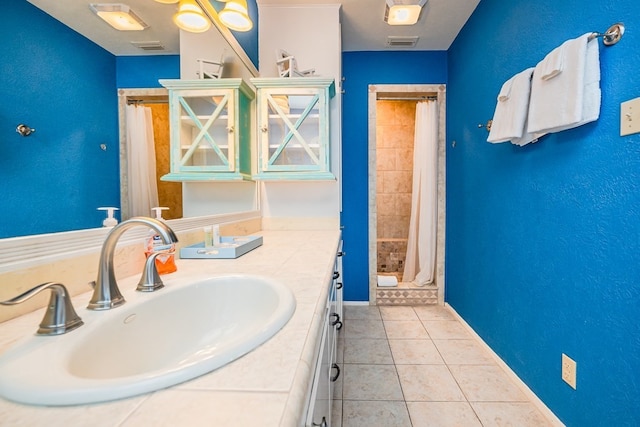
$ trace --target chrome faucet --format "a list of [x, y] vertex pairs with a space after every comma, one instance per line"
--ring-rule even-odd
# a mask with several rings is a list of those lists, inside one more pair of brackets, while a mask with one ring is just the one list
[[[137, 225], [144, 225], [149, 227], [156, 231], [161, 237], [163, 241], [167, 245], [178, 241], [177, 237], [171, 228], [161, 221], [152, 218], [142, 217], [133, 217], [115, 226], [107, 235], [101, 251], [97, 281], [93, 282], [94, 290], [92, 297], [87, 308], [93, 310], [105, 310], [117, 307], [124, 304], [125, 300], [120, 291], [117, 285], [114, 269], [114, 258], [117, 241], [124, 232]], [[146, 263], [149, 264], [149, 260], [153, 261], [156, 257], [149, 257]], [[144, 271], [148, 270], [147, 264]], [[152, 267], [155, 268], [155, 262]]]

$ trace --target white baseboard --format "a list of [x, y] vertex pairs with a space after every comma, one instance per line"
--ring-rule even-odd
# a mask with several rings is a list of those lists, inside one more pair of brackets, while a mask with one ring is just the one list
[[371, 302], [367, 301], [344, 301], [343, 304], [345, 306], [369, 306]]
[[516, 374], [484, 341], [448, 303], [445, 303], [445, 306], [467, 330], [486, 351], [490, 354], [497, 364], [505, 373], [521, 390], [536, 407], [549, 422], [552, 426], [565, 427], [565, 426], [557, 417], [538, 397]]

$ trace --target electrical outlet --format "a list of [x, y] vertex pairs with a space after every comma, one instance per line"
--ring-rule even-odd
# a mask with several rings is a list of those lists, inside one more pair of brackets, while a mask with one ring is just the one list
[[576, 389], [576, 379], [577, 363], [565, 354], [563, 352], [562, 357], [562, 379], [574, 389]]

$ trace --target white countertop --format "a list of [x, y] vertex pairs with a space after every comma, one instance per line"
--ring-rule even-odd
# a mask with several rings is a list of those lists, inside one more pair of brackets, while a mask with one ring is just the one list
[[[258, 275], [275, 279], [290, 287], [296, 298], [296, 311], [285, 327], [267, 342], [234, 362], [196, 379], [159, 391], [127, 399], [92, 405], [64, 407], [47, 407], [27, 406], [0, 399], [0, 426], [90, 426], [94, 427], [133, 426], [297, 426], [302, 423], [308, 388], [312, 379], [315, 348], [321, 328], [321, 319], [333, 270], [333, 264], [340, 237], [339, 230], [321, 231], [262, 231], [256, 234], [264, 237], [264, 245], [234, 260], [177, 260], [178, 272], [162, 277], [166, 287], [170, 287], [172, 282], [238, 273]], [[21, 338], [34, 333], [41, 319], [43, 310], [34, 312], [0, 324], [0, 352], [4, 351]], [[87, 293], [74, 298], [74, 306], [81, 318], [91, 294]], [[134, 288], [139, 276], [119, 280], [122, 289]]]

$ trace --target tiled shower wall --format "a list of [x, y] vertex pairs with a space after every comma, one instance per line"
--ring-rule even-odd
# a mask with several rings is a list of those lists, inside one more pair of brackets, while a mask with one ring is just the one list
[[414, 133], [416, 101], [385, 101], [379, 100], [376, 104], [376, 158], [377, 182], [377, 271], [381, 273], [394, 273], [401, 280], [404, 266], [411, 208], [411, 201]]

